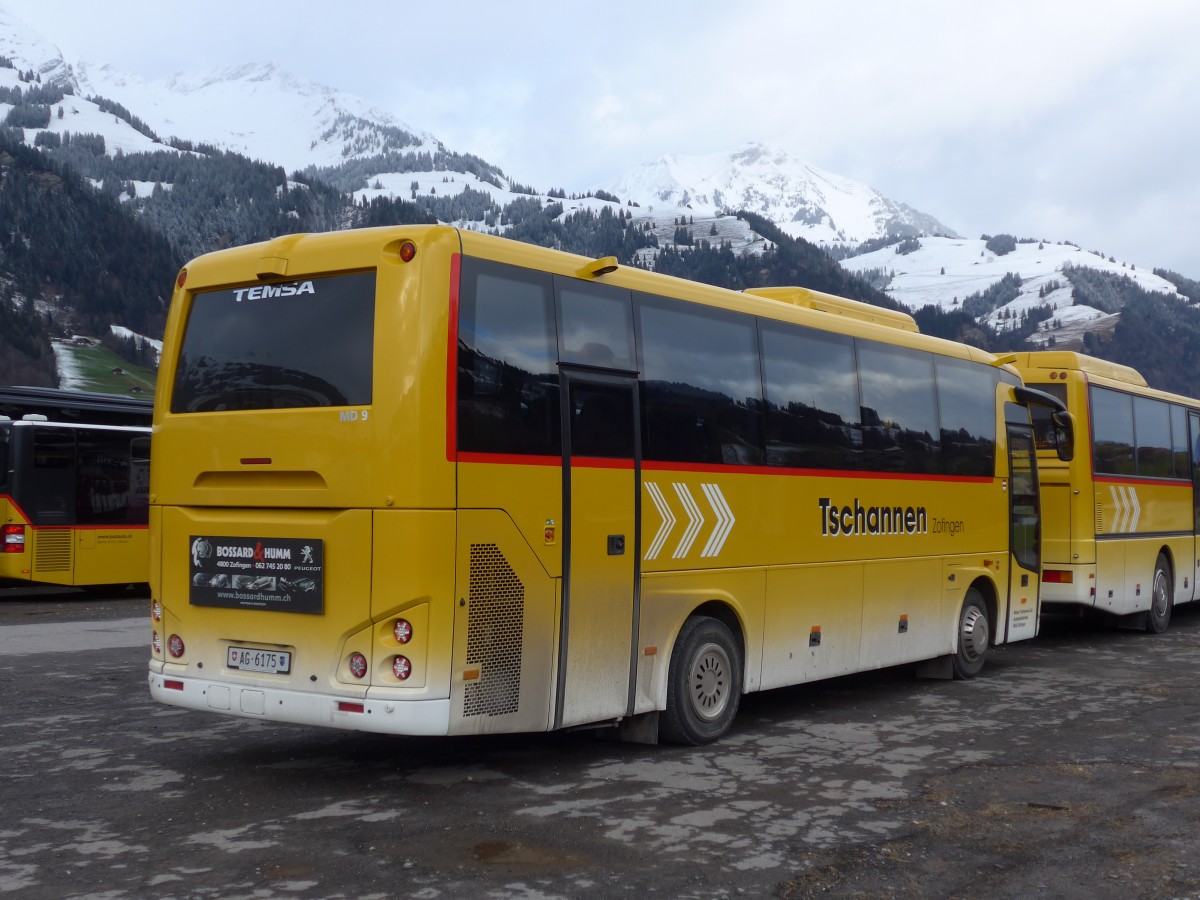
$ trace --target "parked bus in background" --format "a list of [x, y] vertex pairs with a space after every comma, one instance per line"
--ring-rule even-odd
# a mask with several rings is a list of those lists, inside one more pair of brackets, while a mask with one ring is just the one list
[[202, 256], [180, 272], [166, 331], [157, 397], [151, 494], [153, 642], [149, 678], [152, 697], [169, 704], [254, 718], [403, 734], [466, 734], [618, 724], [627, 739], [704, 743], [727, 731], [743, 693], [921, 660], [941, 678], [977, 674], [992, 644], [1034, 637], [1039, 621], [1039, 501], [1029, 404], [1058, 402], [1022, 386], [1014, 371], [982, 351], [921, 335], [910, 316], [798, 288], [735, 292], [450, 227], [413, 226], [288, 237]]
[[1196, 536], [1200, 531], [1200, 493], [1196, 492], [1200, 461], [1200, 401], [1152, 389], [1135, 369], [1072, 352], [1045, 351], [1017, 354], [1010, 358], [1029, 385], [1056, 396], [1066, 405], [1086, 443], [1070, 462], [1061, 462], [1053, 429], [1040, 424], [1045, 420], [1035, 414], [1043, 505], [1043, 600], [1050, 604], [1089, 608], [1124, 617], [1154, 633], [1167, 629], [1173, 606], [1198, 598]]
[[37, 388], [0, 388], [0, 585], [37, 584], [85, 587], [147, 583], [149, 566], [148, 507], [151, 402], [147, 400]]

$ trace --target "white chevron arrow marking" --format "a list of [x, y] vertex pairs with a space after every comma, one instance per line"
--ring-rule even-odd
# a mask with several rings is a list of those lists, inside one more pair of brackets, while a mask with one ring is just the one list
[[705, 483], [701, 485], [704, 492], [717, 517], [717, 523], [701, 553], [701, 557], [714, 557], [719, 555], [736, 519], [728, 505], [718, 485]]
[[662, 520], [660, 527], [645, 555], [644, 560], [652, 560], [658, 557], [667, 538], [673, 529], [677, 521], [657, 484], [650, 482], [643, 482]]
[[680, 559], [686, 556], [700, 531], [705, 520], [689, 490], [686, 484], [678, 483], [672, 483], [689, 519], [689, 523], [673, 555], [674, 559]]
[[1110, 485], [1110, 493], [1112, 497], [1115, 508], [1115, 518], [1112, 530], [1115, 533], [1121, 533], [1124, 529], [1124, 521], [1126, 512], [1123, 500], [1123, 488], [1115, 485]]
[[1130, 497], [1132, 501], [1132, 516], [1128, 526], [1128, 532], [1136, 532], [1140, 517], [1141, 509], [1137, 494], [1135, 487], [1130, 486], [1128, 489]]

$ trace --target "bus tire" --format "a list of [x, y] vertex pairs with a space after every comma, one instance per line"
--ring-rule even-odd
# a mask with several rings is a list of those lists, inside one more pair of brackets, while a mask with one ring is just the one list
[[694, 746], [709, 743], [721, 737], [729, 728], [737, 712], [742, 688], [742, 668], [740, 648], [729, 628], [717, 619], [705, 616], [693, 616], [686, 621], [676, 641], [669, 667], [667, 701], [660, 725], [660, 739], [667, 742]]
[[960, 614], [957, 637], [957, 649], [953, 659], [953, 671], [956, 679], [971, 679], [982, 670], [991, 643], [990, 634], [990, 625], [986, 605], [982, 596], [976, 588], [970, 588], [966, 593]]
[[1172, 609], [1172, 589], [1169, 565], [1164, 555], [1160, 553], [1156, 562], [1151, 591], [1151, 604], [1146, 617], [1146, 631], [1150, 633], [1161, 633], [1166, 631], [1171, 617]]

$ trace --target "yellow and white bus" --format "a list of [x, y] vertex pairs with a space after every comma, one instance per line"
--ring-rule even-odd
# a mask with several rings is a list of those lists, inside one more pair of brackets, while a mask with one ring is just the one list
[[1043, 598], [1048, 604], [1091, 608], [1121, 617], [1154, 633], [1167, 629], [1173, 606], [1197, 599], [1196, 577], [1199, 573], [1195, 538], [1200, 531], [1200, 494], [1196, 491], [1200, 462], [1200, 401], [1152, 389], [1135, 369], [1073, 352], [1043, 351], [1009, 356], [1027, 383], [1064, 401], [1087, 444], [1069, 463], [1059, 460], [1053, 429], [1038, 427], [1039, 464], [1044, 510]]
[[1039, 498], [1028, 404], [1057, 402], [1022, 386], [1014, 371], [984, 352], [918, 334], [912, 317], [797, 288], [734, 292], [446, 226], [416, 226], [288, 237], [199, 257], [180, 272], [166, 331], [156, 405], [151, 495], [153, 644], [149, 677], [153, 697], [168, 704], [260, 719], [402, 734], [435, 735], [544, 730], [617, 723], [628, 739], [703, 743], [727, 731], [743, 693], [921, 660], [938, 677], [977, 674], [991, 645], [1036, 636], [1039, 617]]
[[42, 388], [0, 387], [0, 587], [33, 584], [88, 587], [147, 583], [149, 570], [148, 505], [151, 404], [146, 400]]

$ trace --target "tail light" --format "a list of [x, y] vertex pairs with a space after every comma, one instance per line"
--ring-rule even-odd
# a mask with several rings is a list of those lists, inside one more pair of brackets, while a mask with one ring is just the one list
[[412, 625], [406, 620], [401, 618], [395, 621], [393, 629], [393, 635], [398, 644], [406, 644], [412, 639], [413, 630]]
[[183, 640], [177, 634], [173, 634], [168, 638], [167, 645], [168, 651], [172, 657], [179, 658], [183, 656], [185, 651], [185, 646]]
[[399, 681], [407, 680], [411, 674], [412, 670], [411, 662], [405, 656], [399, 655], [393, 659], [393, 674]]
[[1043, 583], [1069, 584], [1073, 583], [1073, 572], [1069, 570], [1054, 570], [1048, 569], [1043, 572]]
[[355, 652], [350, 655], [348, 662], [349, 668], [351, 673], [355, 678], [360, 679], [366, 675], [368, 666], [366, 657], [361, 652]]
[[155, 655], [161, 655], [163, 650], [162, 639], [156, 630], [152, 635], [152, 650]]
[[152, 620], [155, 622], [161, 622], [162, 618], [162, 607], [158, 600], [153, 600], [151, 608]]
[[20, 553], [24, 551], [25, 547], [25, 525], [4, 525], [0, 531], [3, 536], [3, 553]]

